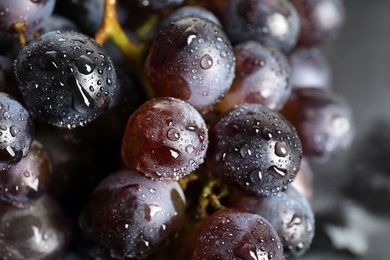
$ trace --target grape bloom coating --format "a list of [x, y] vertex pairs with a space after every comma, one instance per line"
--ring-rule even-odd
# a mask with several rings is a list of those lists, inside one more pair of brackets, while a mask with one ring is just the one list
[[275, 195], [283, 189], [287, 188], [287, 185], [293, 181], [299, 169], [302, 156], [302, 150], [300, 141], [294, 127], [281, 115], [277, 112], [258, 104], [245, 104], [237, 106], [223, 114], [214, 124], [209, 131], [210, 142], [206, 160], [208, 166], [211, 174], [219, 178], [231, 189], [242, 194], [264, 196]]
[[158, 180], [176, 180], [188, 174], [202, 164], [205, 156], [208, 145], [208, 135], [206, 125], [203, 118], [196, 109], [189, 104], [179, 99], [166, 97], [152, 99], [146, 102], [132, 114], [127, 124], [122, 144], [122, 157], [125, 163], [129, 166], [133, 166], [148, 177]]

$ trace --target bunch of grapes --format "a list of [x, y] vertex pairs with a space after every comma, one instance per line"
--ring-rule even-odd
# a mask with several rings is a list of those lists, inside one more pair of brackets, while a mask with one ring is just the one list
[[2, 0], [0, 4], [0, 221], [0, 259], [207, 259], [290, 259], [300, 257], [309, 249], [314, 236], [314, 216], [310, 203], [313, 186], [309, 161], [329, 161], [350, 146], [354, 133], [352, 114], [348, 104], [332, 90], [329, 65], [318, 47], [336, 39], [344, 23], [345, 12], [342, 0], [165, 0], [136, 0], [128, 1], [100, 0], [58, 1], [52, 0]]

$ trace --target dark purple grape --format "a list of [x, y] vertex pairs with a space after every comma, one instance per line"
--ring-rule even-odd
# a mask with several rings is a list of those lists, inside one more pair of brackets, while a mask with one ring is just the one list
[[291, 96], [281, 111], [282, 114], [295, 126], [301, 141], [304, 155], [309, 158], [325, 162], [335, 157], [350, 146], [354, 136], [355, 131], [354, 126], [354, 122], [352, 116], [352, 111], [346, 100], [327, 89], [311, 88], [304, 88], [302, 89], [293, 89]]
[[168, 8], [178, 6], [182, 4], [185, 0], [127, 0], [129, 3], [143, 10], [154, 11], [162, 10]]
[[285, 55], [277, 49], [270, 47], [266, 47], [258, 42], [252, 41], [239, 44], [234, 47], [234, 52], [236, 59], [236, 69], [235, 78], [231, 87], [217, 108], [225, 111], [231, 108], [235, 105], [247, 103], [257, 103], [275, 110], [280, 109], [290, 95], [291, 87], [289, 83], [290, 71], [290, 65]]
[[125, 169], [112, 174], [102, 181], [94, 191], [91, 196], [90, 202], [88, 206], [80, 215], [80, 225], [86, 234], [89, 234], [111, 257], [119, 259], [130, 258], [142, 259], [160, 247], [166, 245], [169, 241], [178, 231], [184, 219], [185, 203], [185, 198], [182, 190], [178, 183], [173, 181], [154, 181], [145, 177], [140, 173], [134, 170], [129, 169]]
[[297, 45], [300, 46], [314, 46], [329, 42], [337, 38], [345, 22], [345, 8], [342, 0], [290, 0], [295, 7], [299, 15], [301, 23], [301, 28]]
[[70, 32], [52, 31], [41, 36], [21, 50], [15, 62], [15, 71], [19, 89], [24, 99], [26, 106], [31, 112], [55, 126], [72, 128], [84, 125], [95, 119], [108, 109], [111, 100], [116, 87], [116, 74], [111, 59], [105, 54], [104, 49], [95, 42], [92, 38], [76, 32]]
[[200, 113], [204, 114], [211, 111], [216, 103], [220, 100], [222, 96], [229, 88], [234, 78], [235, 60], [231, 45], [228, 39], [220, 27], [207, 20], [199, 18], [185, 18], [172, 22], [170, 26], [161, 30], [150, 50], [148, 58], [145, 65], [145, 71], [151, 83], [151, 86], [155, 96], [168, 96], [181, 99], [189, 103], [197, 109]]
[[329, 64], [325, 57], [322, 54], [319, 49], [312, 47], [314, 48], [298, 48], [294, 50], [290, 53], [289, 58], [290, 64], [292, 69], [291, 74], [290, 83], [292, 86], [292, 88], [311, 88], [315, 87], [322, 88], [329, 88], [331, 83], [331, 69]]
[[69, 18], [76, 23], [83, 33], [92, 36], [98, 31], [102, 24], [104, 11], [105, 0], [72, 0], [70, 1], [58, 0], [55, 8], [55, 12]]
[[267, 220], [259, 215], [231, 209], [225, 209], [219, 211], [208, 217], [202, 225], [197, 236], [194, 253], [191, 260], [218, 259], [242, 259], [246, 260], [259, 259], [267, 259], [284, 260], [282, 244], [275, 230]]
[[0, 3], [0, 30], [9, 33], [16, 33], [15, 27], [14, 27], [16, 23], [23, 23], [27, 29], [35, 27], [41, 23], [41, 21], [48, 17], [52, 14], [56, 1], [57, 0], [2, 0]]
[[4, 170], [8, 168], [13, 164], [17, 163], [26, 155], [29, 150], [34, 137], [34, 127], [32, 119], [27, 110], [17, 101], [12, 97], [4, 93], [0, 93], [0, 170]]
[[309, 204], [305, 198], [290, 186], [286, 191], [278, 193], [277, 195], [268, 197], [252, 197], [236, 195], [231, 195], [229, 206], [240, 208], [259, 215], [267, 219], [276, 231], [280, 238], [283, 245], [284, 251], [286, 258], [297, 257], [302, 256], [309, 248], [314, 236], [314, 214]]
[[265, 196], [273, 195], [288, 187], [286, 186], [293, 181], [299, 169], [302, 154], [301, 143], [295, 130], [291, 124], [282, 116], [277, 112], [269, 109], [258, 104], [246, 104], [237, 106], [223, 114], [212, 126], [209, 132], [209, 139], [210, 141], [206, 159], [206, 162], [212, 175], [222, 179], [229, 189], [245, 194]]
[[274, 47], [287, 52], [295, 47], [299, 34], [300, 24], [298, 14], [293, 5], [287, 0], [228, 0], [217, 2], [216, 11], [217, 16], [220, 20], [230, 40], [234, 43], [238, 43], [253, 40], [261, 42], [265, 45]]
[[158, 180], [175, 180], [188, 174], [202, 164], [205, 156], [208, 143], [208, 134], [205, 122], [197, 110], [187, 103], [181, 100], [169, 97], [152, 99], [146, 102], [132, 114], [127, 124], [122, 143], [122, 156], [125, 163], [129, 166], [135, 166], [137, 170], [143, 173], [150, 178]]
[[199, 6], [184, 6], [177, 9], [171, 13], [163, 19], [162, 20], [159, 25], [160, 28], [165, 28], [170, 26], [170, 24], [176, 20], [182, 19], [188, 17], [196, 17], [208, 20], [219, 26], [221, 26], [221, 25], [217, 17], [210, 11], [206, 9]]
[[47, 190], [52, 171], [50, 160], [47, 153], [39, 142], [35, 141], [32, 144], [30, 149], [26, 156], [19, 162], [8, 169], [0, 172], [0, 200], [17, 207], [24, 208], [29, 206], [35, 203], [37, 199], [41, 197]]
[[5, 260], [26, 259], [40, 259], [45, 260], [62, 259], [68, 244], [69, 236], [69, 225], [62, 211], [55, 202], [49, 196], [45, 195], [38, 200], [34, 205], [25, 209], [19, 209], [11, 206], [0, 204], [0, 251], [1, 259]]

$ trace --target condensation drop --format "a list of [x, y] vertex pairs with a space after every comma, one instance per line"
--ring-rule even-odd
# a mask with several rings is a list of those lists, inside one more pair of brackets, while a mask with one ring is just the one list
[[269, 173], [273, 176], [278, 179], [284, 179], [287, 174], [287, 170], [280, 168], [276, 166], [272, 166], [268, 168], [268, 173]]
[[81, 55], [75, 62], [76, 66], [80, 72], [87, 75], [88, 74], [92, 73], [95, 68], [95, 63], [88, 57], [84, 55]]
[[173, 128], [170, 128], [167, 132], [167, 138], [172, 141], [178, 141], [180, 139], [180, 135], [179, 131]]
[[205, 55], [201, 58], [200, 63], [201, 68], [206, 69], [206, 70], [211, 68], [213, 64], [213, 60], [211, 56], [207, 54]]
[[288, 147], [286, 143], [284, 142], [276, 142], [275, 147], [275, 154], [280, 157], [286, 157], [288, 153]]

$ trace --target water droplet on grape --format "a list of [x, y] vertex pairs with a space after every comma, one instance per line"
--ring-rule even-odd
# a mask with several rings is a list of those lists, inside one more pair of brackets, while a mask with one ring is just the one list
[[12, 137], [16, 137], [17, 136], [19, 131], [18, 132], [18, 128], [14, 125], [13, 124], [10, 128], [10, 133]]
[[275, 177], [275, 178], [280, 179], [284, 179], [284, 178], [287, 174], [287, 170], [280, 168], [276, 166], [272, 166], [268, 168], [268, 173]]
[[266, 140], [271, 140], [273, 136], [271, 130], [265, 127], [262, 132], [262, 137]]
[[95, 68], [95, 63], [88, 57], [84, 55], [81, 55], [75, 62], [76, 66], [80, 72], [86, 75], [92, 73]]
[[275, 147], [275, 154], [280, 157], [286, 157], [288, 153], [288, 147], [286, 143], [284, 142], [276, 142]]
[[180, 135], [179, 131], [173, 128], [171, 128], [167, 131], [167, 135], [166, 133], [168, 139], [172, 141], [178, 141], [180, 139]]
[[200, 61], [200, 65], [203, 69], [207, 69], [206, 70], [211, 68], [213, 64], [213, 60], [211, 56], [207, 54], [203, 56]]

